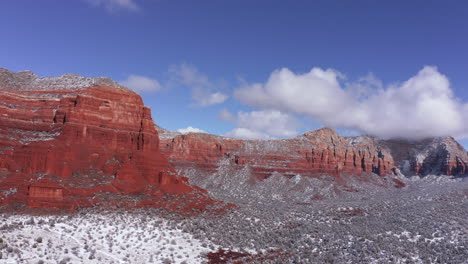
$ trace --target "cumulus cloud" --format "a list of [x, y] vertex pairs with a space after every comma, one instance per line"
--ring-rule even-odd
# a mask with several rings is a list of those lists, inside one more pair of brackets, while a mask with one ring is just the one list
[[267, 139], [281, 137], [292, 137], [297, 135], [297, 129], [300, 125], [300, 122], [290, 115], [281, 112], [277, 110], [270, 110], [246, 112], [240, 111], [235, 116], [226, 110], [222, 110], [220, 113], [220, 118], [234, 123], [237, 127], [233, 130], [227, 133], [226, 136], [230, 137], [246, 139]]
[[218, 92], [210, 93], [206, 94], [205, 95], [203, 91], [197, 91], [196, 96], [195, 94], [194, 98], [197, 102], [198, 105], [203, 107], [206, 106], [223, 103], [228, 97], [228, 96], [222, 93]]
[[338, 79], [341, 74], [332, 70], [324, 70], [317, 68], [312, 69], [309, 73], [303, 74], [296, 74], [285, 68], [273, 72], [267, 82], [264, 85], [259, 83], [245, 86], [235, 91], [235, 96], [248, 105], [264, 108], [270, 108], [302, 114], [311, 114], [319, 116], [324, 119], [334, 118], [333, 117], [337, 111], [342, 111], [346, 106], [347, 94], [340, 86]]
[[149, 78], [144, 76], [136, 75], [133, 74], [128, 76], [126, 80], [119, 82], [123, 85], [139, 93], [151, 92], [155, 92], [161, 90], [161, 85], [157, 80]]
[[227, 121], [235, 122], [236, 118], [235, 117], [231, 112], [226, 109], [222, 109], [219, 113], [218, 117], [220, 120]]
[[205, 131], [198, 128], [195, 128], [191, 126], [186, 127], [188, 128], [182, 128], [177, 130], [177, 132], [182, 133], [180, 134], [196, 133], [208, 133], [206, 132]]
[[268, 139], [272, 139], [272, 137], [268, 134], [246, 128], [236, 128], [231, 131], [225, 134], [226, 137], [241, 139], [262, 139], [266, 140]]
[[136, 4], [135, 0], [85, 0], [89, 3], [96, 7], [101, 7], [105, 8], [108, 12], [115, 12], [119, 10], [139, 11], [140, 7]]
[[353, 83], [342, 84], [343, 75], [334, 70], [314, 68], [309, 72], [301, 74], [297, 74], [285, 68], [273, 72], [265, 83], [246, 84], [235, 91], [235, 97], [248, 105], [264, 109], [275, 109], [288, 113], [294, 113], [306, 115], [321, 122], [325, 125], [356, 130], [368, 134], [386, 138], [407, 138], [416, 139], [437, 136], [452, 135], [458, 137], [466, 137], [468, 129], [468, 104], [462, 102], [455, 97], [448, 78], [439, 72], [436, 67], [426, 66], [414, 76], [402, 83], [384, 87], [381, 81], [371, 74]]
[[172, 85], [180, 85], [192, 88], [191, 89], [193, 102], [195, 106], [204, 107], [222, 103], [228, 99], [227, 95], [217, 90], [217, 85], [210, 81], [208, 77], [200, 72], [193, 66], [186, 64], [179, 65], [175, 65], [170, 67], [169, 72]]

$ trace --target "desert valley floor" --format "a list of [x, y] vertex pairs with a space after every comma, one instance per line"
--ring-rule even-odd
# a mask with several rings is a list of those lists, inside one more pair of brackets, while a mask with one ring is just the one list
[[4, 213], [0, 215], [0, 263], [467, 263], [468, 249], [468, 178], [455, 178], [428, 176], [423, 178], [413, 177], [404, 180], [407, 186], [400, 189], [377, 188], [336, 196], [332, 199], [320, 199], [306, 203], [296, 203], [283, 196], [269, 197], [258, 191], [242, 196], [225, 192], [212, 194], [226, 201], [236, 203], [238, 208], [220, 216], [206, 215], [186, 218], [156, 210], [113, 211], [88, 209], [75, 214], [36, 216]]

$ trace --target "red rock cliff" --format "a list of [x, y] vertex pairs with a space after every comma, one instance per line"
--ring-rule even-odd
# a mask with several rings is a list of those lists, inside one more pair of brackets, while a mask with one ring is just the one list
[[220, 165], [222, 160], [228, 160], [235, 167], [250, 166], [259, 179], [267, 178], [275, 172], [279, 172], [287, 176], [299, 174], [303, 176], [314, 177], [324, 174], [335, 175], [338, 179], [342, 173], [358, 176], [373, 173], [383, 176], [397, 174], [401, 172], [407, 176], [420, 175], [468, 175], [468, 155], [465, 149], [451, 137], [432, 138], [418, 141], [400, 140], [383, 140], [365, 136], [344, 138], [340, 136], [331, 128], [324, 128], [314, 131], [308, 132], [296, 138], [279, 140], [243, 140], [231, 139], [207, 134], [193, 133], [182, 135], [162, 129], [158, 129], [162, 135], [161, 146], [161, 151], [168, 156], [170, 162], [175, 168], [182, 169], [193, 167], [204, 169], [208, 173], [216, 172]]
[[375, 173], [383, 176], [393, 174], [392, 169], [394, 167], [393, 160], [386, 149], [380, 148], [372, 138], [362, 137], [357, 140], [351, 141], [340, 136], [332, 128], [325, 128], [310, 132], [296, 138], [280, 140], [237, 140], [206, 134], [199, 134], [193, 133], [185, 135], [179, 135], [172, 138], [163, 136], [161, 143], [161, 151], [169, 157], [169, 161], [177, 168], [186, 168], [192, 166], [203, 168], [209, 173], [216, 171], [221, 160], [228, 159], [233, 166], [241, 167], [246, 165], [250, 166], [259, 179], [267, 178], [274, 172], [279, 172], [289, 176], [299, 174], [303, 176], [316, 177], [322, 174], [335, 175], [338, 179], [342, 173], [350, 174], [359, 176], [368, 173]]
[[87, 207], [97, 205], [119, 204], [125, 206], [148, 207], [183, 208], [203, 210], [207, 204], [215, 203], [205, 196], [203, 190], [190, 186], [185, 178], [178, 177], [159, 150], [159, 138], [151, 117], [150, 109], [144, 106], [140, 96], [108, 79], [102, 78], [87, 78], [74, 75], [66, 75], [54, 78], [39, 78], [31, 72], [14, 73], [0, 68], [0, 206], [5, 205], [37, 207], [68, 208]]

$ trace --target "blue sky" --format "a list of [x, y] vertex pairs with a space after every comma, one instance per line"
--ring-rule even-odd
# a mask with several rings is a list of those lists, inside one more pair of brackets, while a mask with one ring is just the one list
[[288, 137], [326, 125], [331, 125], [348, 135], [364, 133], [385, 137], [402, 137], [415, 138], [444, 135], [455, 135], [466, 147], [468, 143], [468, 73], [468, 3], [461, 1], [276, 1], [213, 0], [193, 1], [165, 0], [27, 0], [8, 0], [0, 2], [0, 66], [14, 71], [31, 70], [42, 76], [54, 76], [69, 73], [91, 76], [107, 76], [138, 90], [152, 110], [157, 125], [173, 130], [191, 126], [213, 133], [238, 137], [275, 138]]

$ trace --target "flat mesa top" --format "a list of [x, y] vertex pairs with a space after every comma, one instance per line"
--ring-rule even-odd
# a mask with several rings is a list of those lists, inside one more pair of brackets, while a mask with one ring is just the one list
[[109, 78], [103, 77], [86, 77], [73, 74], [66, 74], [56, 77], [38, 77], [35, 73], [28, 71], [13, 72], [3, 68], [0, 68], [0, 89], [11, 89], [23, 91], [36, 91], [41, 90], [45, 91], [58, 90], [78, 90], [99, 85], [111, 86], [128, 91], [132, 91]]

